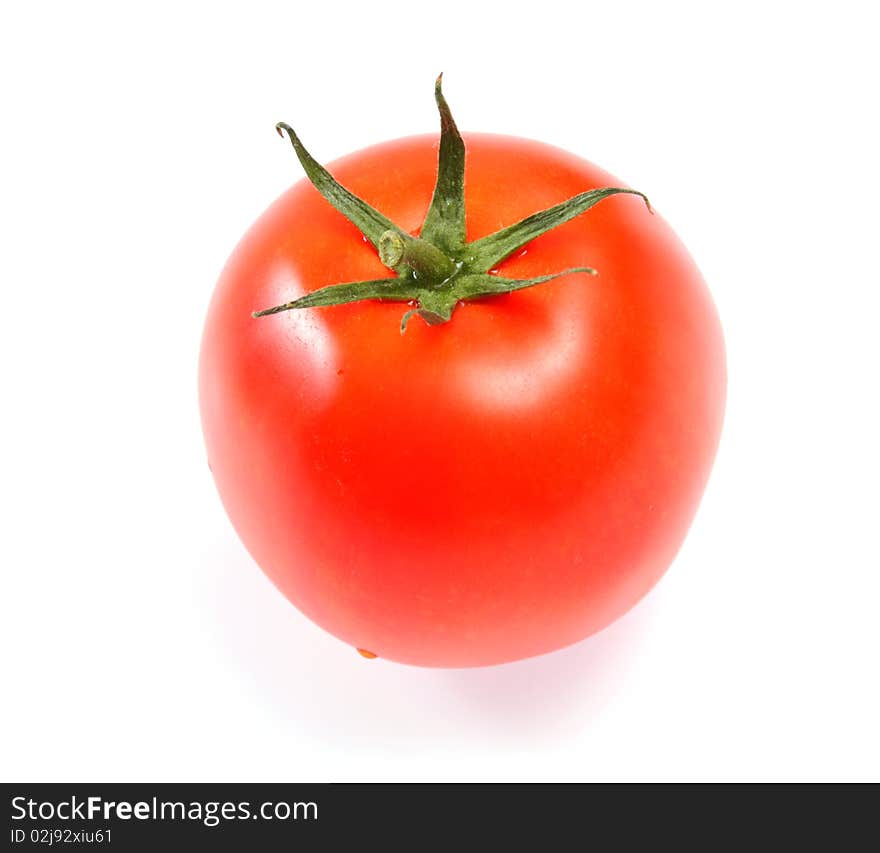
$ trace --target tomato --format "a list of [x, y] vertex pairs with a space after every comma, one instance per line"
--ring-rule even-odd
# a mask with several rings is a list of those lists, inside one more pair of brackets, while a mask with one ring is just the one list
[[[209, 460], [223, 503], [242, 542], [276, 586], [309, 618], [350, 645], [382, 658], [426, 666], [460, 667], [494, 664], [556, 650], [598, 631], [633, 606], [660, 579], [683, 541], [708, 477], [719, 437], [725, 399], [725, 357], [719, 321], [701, 274], [669, 226], [635, 195], [617, 195], [533, 240], [497, 266], [499, 276], [531, 278], [589, 264], [599, 275], [573, 274], [523, 290], [459, 303], [448, 322], [431, 325], [414, 320], [400, 333], [402, 305], [374, 299], [252, 318], [252, 312], [339, 282], [380, 279], [389, 274], [369, 240], [304, 180], [283, 194], [244, 236], [221, 275], [207, 316], [200, 359], [200, 402]], [[501, 135], [466, 134], [465, 204], [467, 240], [473, 241], [583, 191], [619, 183], [584, 159], [538, 142]], [[438, 168], [436, 136], [416, 136], [376, 145], [341, 159], [328, 168], [338, 181], [410, 234], [417, 234], [431, 200]]]

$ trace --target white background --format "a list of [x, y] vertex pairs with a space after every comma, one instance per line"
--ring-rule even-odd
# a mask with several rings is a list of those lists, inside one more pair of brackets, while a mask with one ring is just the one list
[[[327, 3], [313, 4], [4, 4], [0, 26], [0, 156], [2, 435], [2, 776], [11, 780], [862, 779], [880, 777], [878, 484], [880, 288], [876, 38], [868, 3], [538, 3]], [[206, 466], [197, 411], [196, 364], [203, 314], [224, 259], [249, 224], [301, 171], [272, 125], [288, 119], [322, 161], [386, 138], [437, 129], [431, 84], [440, 69], [461, 128], [532, 136], [578, 152], [647, 193], [689, 246], [710, 284], [726, 329], [730, 374], [728, 413], [717, 468], [685, 547], [660, 586], [631, 613], [598, 636], [558, 654], [482, 671], [436, 671], [365, 660], [297, 614], [250, 561], [225, 518]]]

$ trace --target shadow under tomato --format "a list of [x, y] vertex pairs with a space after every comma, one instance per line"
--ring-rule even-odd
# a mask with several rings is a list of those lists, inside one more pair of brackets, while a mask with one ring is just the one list
[[338, 747], [416, 752], [446, 746], [512, 747], [563, 740], [591, 725], [622, 685], [649, 633], [655, 599], [652, 595], [610, 627], [579, 644], [548, 655], [494, 667], [451, 670], [417, 668], [380, 660], [367, 660], [307, 620], [270, 584], [231, 533], [205, 553], [199, 574], [205, 626], [214, 636], [212, 642], [239, 690], [247, 690], [267, 708], [309, 738], [319, 738]]

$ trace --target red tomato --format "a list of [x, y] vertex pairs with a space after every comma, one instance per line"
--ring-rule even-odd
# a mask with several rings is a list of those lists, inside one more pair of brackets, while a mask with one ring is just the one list
[[[400, 335], [401, 303], [367, 301], [252, 318], [251, 311], [293, 299], [331, 283], [388, 276], [372, 245], [305, 180], [282, 195], [246, 234], [222, 273], [207, 317], [200, 362], [201, 409], [209, 461], [226, 510], [251, 555], [283, 593], [310, 619], [353, 646], [383, 658], [420, 665], [454, 667], [494, 664], [548, 652], [584, 639], [628, 610], [658, 581], [682, 543], [707, 479], [719, 437], [725, 397], [725, 361], [721, 329], [710, 297], [695, 264], [667, 224], [633, 195], [618, 195], [528, 244], [498, 267], [505, 277], [534, 277], [585, 264], [598, 269], [599, 276], [571, 275], [529, 289], [460, 304], [449, 322], [431, 327], [415, 318]], [[531, 140], [468, 134], [465, 192], [469, 241], [586, 190], [620, 183], [577, 156]], [[328, 167], [340, 182], [410, 233], [417, 233], [431, 198], [437, 171], [437, 137], [422, 136], [391, 141], [353, 154]]]

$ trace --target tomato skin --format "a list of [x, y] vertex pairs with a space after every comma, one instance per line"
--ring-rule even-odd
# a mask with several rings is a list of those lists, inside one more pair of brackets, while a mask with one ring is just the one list
[[[371, 301], [252, 319], [251, 313], [331, 283], [386, 277], [389, 273], [357, 229], [302, 180], [275, 202], [245, 235], [221, 274], [207, 317], [200, 360], [200, 404], [209, 460], [225, 508], [247, 549], [279, 589], [309, 618], [353, 646], [393, 660], [419, 665], [456, 667], [494, 664], [548, 652], [585, 638], [627, 611], [658, 581], [681, 545], [707, 480], [721, 430], [726, 380], [723, 340], [715, 309], [697, 268], [668, 225], [634, 196], [615, 196], [538, 239], [498, 267], [508, 277], [533, 277], [584, 264], [597, 268], [599, 277], [573, 275], [523, 291], [459, 305], [449, 323], [430, 327], [416, 318], [399, 334], [403, 304]], [[589, 188], [622, 184], [593, 165], [559, 149], [518, 138], [465, 134], [468, 240], [476, 239]], [[330, 171], [344, 184], [410, 233], [416, 233], [430, 201], [436, 175], [437, 137], [423, 135], [376, 145], [331, 164]]]

